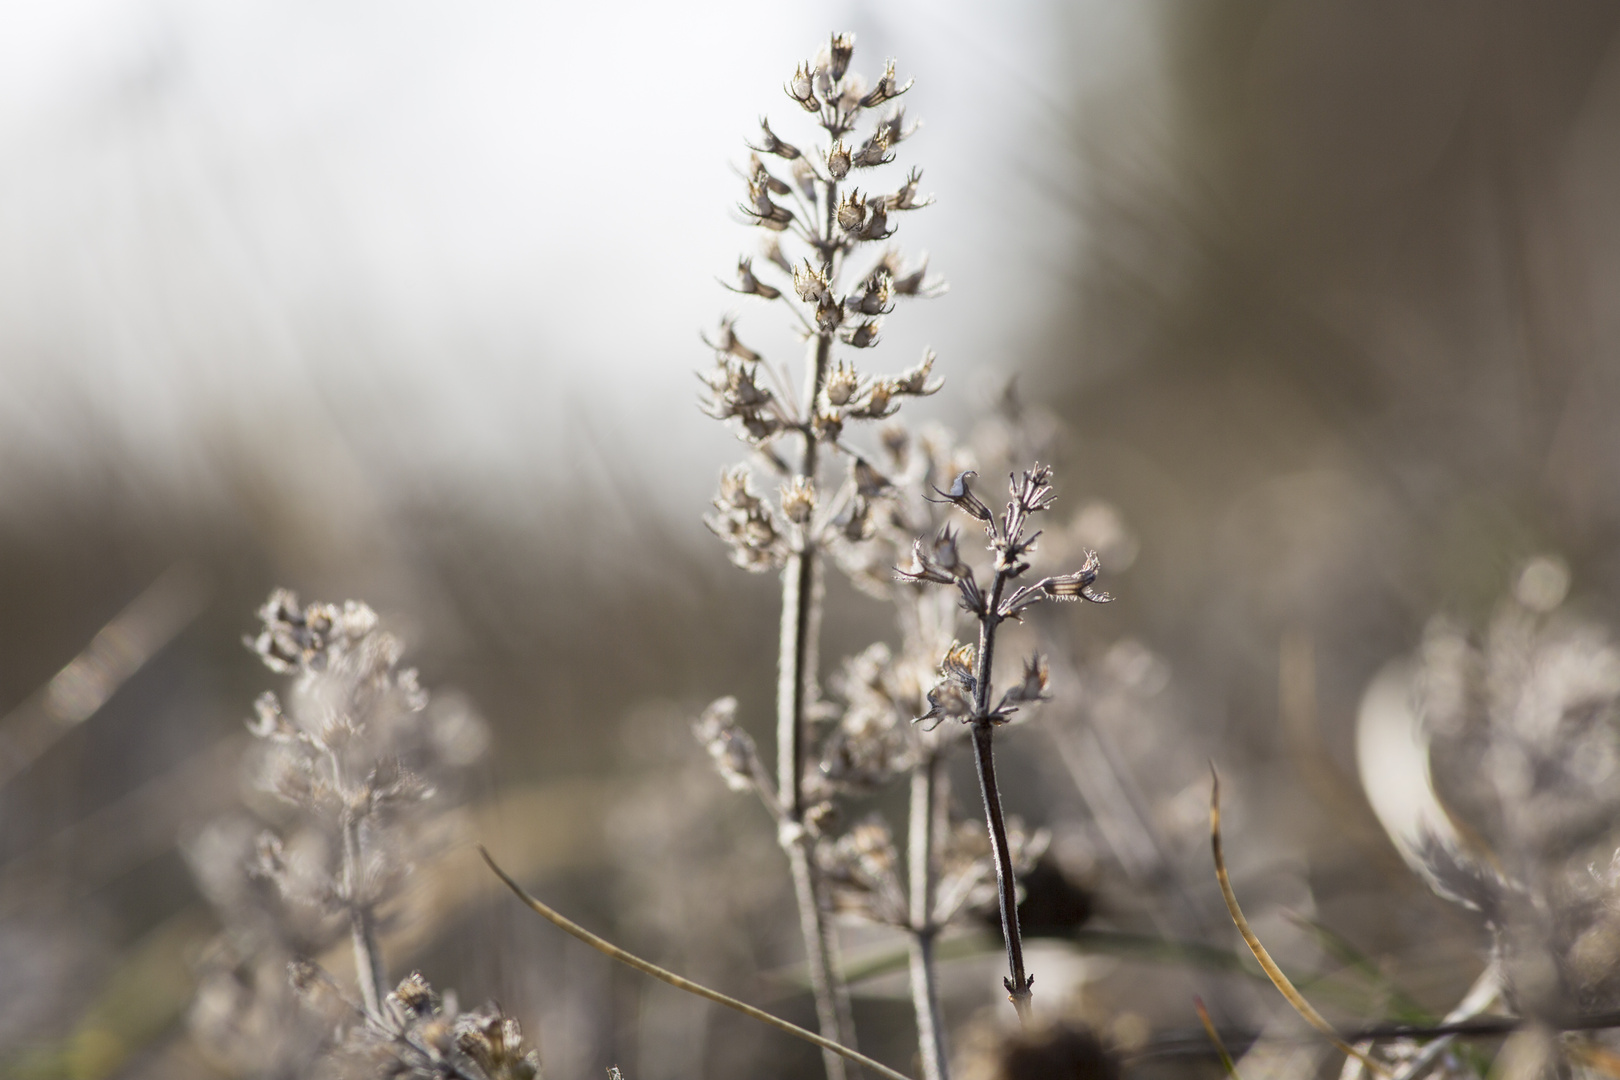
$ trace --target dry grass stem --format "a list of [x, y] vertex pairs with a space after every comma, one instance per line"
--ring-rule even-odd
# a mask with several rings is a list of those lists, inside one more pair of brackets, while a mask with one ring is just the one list
[[865, 1067], [891, 1080], [912, 1080], [907, 1076], [860, 1053], [724, 994], [687, 979], [640, 958], [576, 924], [531, 895], [501, 869], [481, 844], [478, 849], [488, 866], [525, 905], [559, 928], [607, 956], [677, 988], [727, 1007]]
[[1220, 826], [1219, 791], [1219, 778], [1212, 765], [1211, 769], [1212, 783], [1210, 821], [1212, 851], [1218, 883], [1230, 915], [1241, 936], [1272, 983], [1299, 1015], [1343, 1053], [1359, 1060], [1378, 1076], [1391, 1077], [1389, 1069], [1341, 1038], [1339, 1033], [1309, 1002], [1297, 989], [1273, 959], [1252, 929], [1242, 911], [1231, 885], [1223, 856]]

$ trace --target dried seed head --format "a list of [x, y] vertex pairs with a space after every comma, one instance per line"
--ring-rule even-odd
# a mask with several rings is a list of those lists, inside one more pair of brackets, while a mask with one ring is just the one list
[[735, 316], [728, 316], [721, 320], [714, 340], [710, 341], [707, 336], [703, 337], [704, 342], [717, 352], [717, 359], [723, 362], [728, 358], [734, 358], [749, 364], [760, 360], [760, 355], [742, 344], [734, 332]]
[[1049, 675], [1046, 659], [1038, 654], [1025, 661], [1022, 679], [1019, 683], [1006, 691], [996, 709], [993, 718], [998, 722], [1006, 722], [1020, 705], [1049, 699], [1046, 693]]
[[957, 474], [947, 491], [935, 487], [934, 491], [945, 501], [951, 502], [964, 512], [982, 523], [988, 524], [993, 521], [993, 516], [988, 506], [972, 492], [969, 481], [978, 474], [970, 470]]
[[815, 313], [816, 322], [820, 333], [830, 333], [836, 330], [844, 321], [844, 306], [834, 298], [829, 291], [821, 298]]
[[886, 267], [880, 265], [865, 281], [862, 292], [856, 297], [852, 298], [855, 310], [860, 314], [874, 316], [886, 314], [893, 310], [891, 299], [892, 276]]
[[852, 474], [858, 496], [868, 499], [882, 497], [893, 489], [893, 483], [864, 459], [856, 458], [852, 467]]
[[756, 148], [750, 144], [750, 148], [760, 153], [768, 153], [789, 160], [798, 159], [801, 155], [801, 151], [794, 146], [779, 139], [772, 131], [766, 118], [762, 117], [760, 121], [762, 132], [762, 144]]
[[881, 320], [875, 319], [869, 319], [847, 329], [843, 334], [841, 339], [854, 348], [865, 348], [873, 346], [878, 343]]
[[896, 68], [894, 59], [890, 59], [885, 62], [884, 71], [871, 91], [862, 98], [860, 103], [862, 107], [869, 108], [879, 105], [906, 92], [913, 85], [913, 80], [907, 80], [903, 85], [897, 83]]
[[865, 402], [858, 412], [862, 419], [881, 419], [893, 415], [899, 408], [898, 402], [892, 402], [893, 390], [892, 385], [886, 380], [880, 380], [873, 383], [867, 393]]
[[854, 152], [851, 160], [854, 166], [862, 168], [874, 167], [890, 163], [894, 160], [894, 154], [890, 149], [888, 128], [881, 126]]
[[868, 208], [866, 201], [858, 189], [851, 189], [838, 204], [835, 213], [837, 223], [841, 229], [850, 234], [860, 234], [867, 224]]
[[727, 786], [734, 791], [745, 791], [753, 786], [759, 763], [754, 741], [736, 724], [737, 698], [729, 696], [716, 700], [707, 707], [694, 727], [694, 734], [707, 751]]
[[1084, 599], [1094, 603], [1106, 603], [1112, 600], [1110, 594], [1093, 588], [1100, 569], [1100, 560], [1095, 552], [1087, 552], [1081, 569], [1071, 574], [1048, 578], [1039, 585], [1047, 596], [1060, 600]]
[[852, 164], [852, 156], [846, 145], [840, 140], [835, 140], [828, 149], [826, 156], [826, 162], [829, 174], [835, 180], [843, 180], [849, 172]]
[[791, 80], [784, 87], [786, 94], [808, 112], [819, 112], [819, 104], [814, 95], [814, 82], [812, 72], [808, 64], [800, 63], [796, 68]]
[[779, 239], [775, 235], [765, 237], [760, 249], [762, 255], [771, 263], [789, 275], [793, 274], [793, 267], [782, 251]]
[[928, 396], [938, 391], [943, 385], [943, 380], [931, 377], [931, 371], [935, 356], [933, 350], [928, 350], [920, 362], [890, 381], [895, 394], [914, 396]]
[[831, 889], [834, 905], [839, 912], [882, 924], [904, 926], [908, 920], [906, 896], [899, 879], [900, 858], [887, 823], [878, 815], [872, 815], [834, 843], [818, 847], [818, 863]]
[[897, 106], [879, 122], [882, 129], [886, 132], [889, 146], [895, 146], [915, 133], [919, 125], [914, 123], [909, 126], [905, 124], [903, 107]]
[[790, 193], [791, 189], [788, 184], [771, 174], [756, 153], [750, 155], [750, 175], [752, 179], [765, 187], [770, 193], [778, 195], [786, 195]]
[[922, 174], [920, 169], [913, 168], [908, 174], [905, 182], [894, 195], [890, 196], [887, 203], [889, 210], [908, 210], [921, 208], [931, 204], [934, 200], [933, 196], [918, 196], [917, 189]]
[[[748, 183], [748, 201], [739, 205], [739, 209], [756, 224], [774, 232], [784, 231], [794, 219], [792, 211], [787, 208], [773, 203], [770, 197], [770, 188], [782, 183], [767, 175], [751, 177]], [[781, 185], [785, 194], [786, 185]]]
[[808, 522], [813, 514], [816, 503], [814, 485], [808, 478], [800, 476], [781, 486], [780, 497], [782, 513], [787, 520], [795, 524], [802, 525]]
[[746, 294], [758, 295], [767, 300], [778, 298], [781, 294], [780, 290], [759, 280], [752, 272], [752, 259], [740, 256], [738, 264], [738, 273], [739, 283], [735, 291]]
[[491, 1001], [476, 1011], [458, 1017], [454, 1026], [454, 1039], [457, 1048], [473, 1059], [486, 1076], [503, 1080], [534, 1080], [541, 1074], [538, 1053], [524, 1047], [521, 1029], [517, 1020], [505, 1016], [498, 1005]]
[[792, 163], [791, 167], [794, 179], [799, 186], [799, 190], [806, 200], [812, 204], [817, 200], [820, 179], [815, 169], [807, 158], [800, 158]]
[[828, 377], [824, 389], [828, 403], [834, 406], [844, 406], [853, 398], [859, 387], [859, 377], [854, 368], [843, 361], [839, 361]]
[[831, 298], [830, 282], [827, 276], [821, 269], [813, 266], [807, 258], [802, 264], [793, 269], [793, 281], [795, 290], [800, 300], [806, 303], [822, 304]]
[[783, 542], [769, 511], [762, 500], [750, 489], [748, 470], [741, 465], [722, 474], [719, 491], [712, 503], [715, 513], [704, 518], [705, 525], [728, 545], [733, 563], [752, 572], [765, 572], [778, 566], [785, 553]]
[[887, 222], [887, 196], [872, 196], [867, 199], [867, 214], [864, 226], [856, 234], [860, 240], [873, 241], [885, 239], [893, 235], [894, 230], [889, 228]]
[[843, 417], [835, 410], [819, 410], [811, 422], [817, 438], [824, 442], [836, 442], [842, 433]]
[[920, 263], [915, 269], [903, 274], [896, 272], [893, 290], [897, 295], [931, 297], [939, 295], [946, 290], [942, 281], [927, 279], [927, 256], [924, 254]]
[[847, 71], [853, 53], [855, 42], [855, 34], [846, 32], [833, 34], [828, 47], [829, 61], [829, 73], [834, 81], [841, 80]]

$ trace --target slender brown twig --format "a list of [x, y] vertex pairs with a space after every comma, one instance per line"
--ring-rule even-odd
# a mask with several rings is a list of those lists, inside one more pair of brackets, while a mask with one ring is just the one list
[[1211, 764], [1212, 788], [1210, 818], [1212, 852], [1219, 886], [1233, 922], [1263, 970], [1290, 1005], [1313, 1027], [1340, 1051], [1359, 1060], [1378, 1076], [1387, 1077], [1392, 1076], [1388, 1068], [1341, 1037], [1336, 1029], [1310, 1004], [1276, 963], [1252, 929], [1242, 911], [1230, 882], [1223, 855], [1220, 825], [1219, 792], [1219, 776]]
[[680, 989], [725, 1006], [819, 1047], [824, 1051], [864, 1066], [891, 1080], [911, 1080], [903, 1074], [847, 1047], [790, 1023], [764, 1011], [678, 975], [632, 954], [571, 921], [530, 894], [502, 870], [483, 846], [479, 844], [478, 849], [486, 864], [525, 905], [561, 929], [613, 959]]

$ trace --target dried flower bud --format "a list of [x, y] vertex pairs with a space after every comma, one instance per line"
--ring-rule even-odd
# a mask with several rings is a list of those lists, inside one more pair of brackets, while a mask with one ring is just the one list
[[853, 53], [855, 42], [854, 34], [846, 32], [834, 34], [831, 38], [828, 51], [829, 55], [829, 74], [834, 81], [841, 80], [847, 71]]
[[798, 103], [806, 112], [818, 112], [819, 104], [813, 93], [813, 76], [808, 64], [802, 63], [796, 67], [794, 74], [789, 82], [784, 88], [789, 97]]
[[868, 319], [846, 330], [841, 339], [851, 346], [857, 348], [865, 348], [873, 346], [878, 342], [881, 325], [881, 320], [873, 319]]
[[850, 151], [841, 140], [834, 140], [826, 154], [826, 162], [829, 174], [834, 180], [843, 180], [849, 172], [852, 164], [852, 159]]
[[851, 158], [853, 165], [860, 168], [870, 168], [893, 162], [895, 154], [890, 150], [887, 127], [879, 127], [854, 153]]
[[755, 147], [750, 144], [750, 148], [760, 153], [768, 153], [789, 160], [798, 159], [801, 155], [801, 151], [792, 145], [781, 140], [773, 133], [766, 118], [762, 117], [760, 121], [762, 132], [762, 145]]
[[859, 387], [859, 377], [855, 369], [843, 361], [839, 361], [827, 378], [824, 388], [824, 393], [829, 404], [836, 407], [844, 406], [853, 398]]
[[738, 263], [738, 272], [739, 284], [734, 291], [746, 294], [758, 295], [767, 300], [776, 299], [781, 295], [780, 290], [757, 279], [752, 271], [752, 259], [740, 257]]
[[851, 189], [838, 204], [835, 213], [837, 223], [841, 229], [850, 234], [860, 234], [867, 223], [868, 209], [866, 201], [857, 189]]
[[860, 103], [862, 107], [872, 108], [904, 93], [913, 85], [913, 80], [908, 80], [902, 85], [897, 84], [895, 60], [890, 59], [885, 62], [884, 71], [871, 91], [862, 98]]
[[814, 485], [808, 478], [800, 476], [792, 479], [789, 483], [782, 485], [780, 495], [782, 513], [787, 520], [795, 524], [802, 525], [809, 521], [814, 511], [816, 502]]

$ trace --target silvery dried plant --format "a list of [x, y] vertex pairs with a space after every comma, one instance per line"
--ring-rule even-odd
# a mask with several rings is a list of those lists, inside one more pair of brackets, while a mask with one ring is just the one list
[[[746, 217], [767, 232], [763, 255], [781, 283], [761, 279], [751, 259], [740, 260], [736, 291], [786, 305], [809, 348], [802, 390], [797, 395], [782, 369], [739, 341], [734, 318], [720, 323], [706, 409], [734, 426], [781, 488], [775, 500], [757, 493], [747, 465], [725, 472], [708, 526], [729, 545], [734, 563], [756, 572], [781, 571], [783, 587], [777, 702], [777, 764], [773, 775], [736, 719], [737, 700], [723, 697], [707, 709], [696, 730], [730, 787], [756, 791], [775, 818], [792, 870], [822, 1034], [851, 1043], [848, 1002], [827, 917], [831, 910], [899, 928], [909, 934], [921, 1061], [929, 1080], [945, 1077], [948, 1059], [933, 958], [935, 937], [966, 906], [989, 897], [1002, 906], [1023, 1016], [1029, 993], [1016, 932], [1017, 871], [1037, 857], [1046, 839], [1003, 819], [988, 750], [989, 729], [1044, 695], [1045, 669], [1037, 660], [995, 706], [974, 707], [972, 684], [989, 689], [995, 625], [1049, 594], [1107, 599], [1091, 589], [1096, 560], [1068, 579], [1051, 578], [1003, 603], [1002, 589], [1026, 570], [1024, 524], [1050, 497], [1041, 469], [1001, 531], [991, 527], [995, 599], [911, 588], [920, 581], [973, 582], [942, 515], [968, 488], [967, 460], [937, 428], [915, 435], [890, 419], [902, 398], [935, 393], [931, 354], [900, 376], [872, 377], [833, 355], [837, 342], [858, 350], [873, 347], [894, 298], [942, 292], [887, 248], [852, 275], [845, 266], [864, 246], [890, 237], [893, 214], [925, 205], [914, 169], [890, 195], [839, 194], [845, 179], [893, 160], [893, 147], [911, 132], [898, 107], [876, 118], [866, 139], [845, 143], [865, 114], [904, 92], [891, 63], [870, 91], [849, 70], [853, 37], [837, 34], [814, 63], [799, 66], [786, 91], [822, 128], [823, 147], [808, 153], [782, 140], [766, 121], [749, 163]], [[875, 645], [844, 662], [823, 699], [817, 662], [822, 559], [829, 555], [857, 586], [895, 605], [901, 648]], [[880, 817], [868, 818], [840, 837], [832, 836], [842, 796], [875, 791], [903, 777], [912, 784], [905, 887], [891, 830]], [[978, 745], [989, 829], [952, 825], [943, 752], [969, 731]], [[960, 606], [980, 621], [984, 664], [963, 678], [973, 652], [954, 645]], [[852, 438], [855, 423], [882, 420], [876, 452], [865, 450]], [[895, 571], [919, 545], [919, 532], [935, 537], [911, 573]], [[777, 178], [759, 155], [781, 159], [792, 181]], [[843, 1075], [842, 1060], [826, 1055], [829, 1077]], [[802, 248], [789, 258], [784, 238]]]
[[[782, 573], [782, 605], [777, 700], [777, 762], [774, 778], [753, 757], [737, 729], [712, 709], [704, 736], [721, 763], [734, 762], [736, 782], [757, 788], [778, 820], [780, 840], [790, 862], [820, 1029], [826, 1037], [852, 1045], [850, 1013], [813, 849], [819, 827], [811, 791], [810, 722], [820, 702], [818, 655], [823, 552], [840, 536], [859, 538], [867, 529], [872, 503], [888, 484], [869, 459], [849, 442], [847, 427], [892, 416], [902, 399], [935, 393], [931, 354], [898, 376], [870, 376], [848, 359], [833, 360], [837, 345], [858, 354], [878, 344], [883, 321], [897, 299], [935, 293], [922, 265], [909, 269], [887, 242], [900, 216], [931, 201], [919, 193], [920, 172], [912, 170], [889, 191], [862, 190], [863, 179], [896, 158], [896, 149], [915, 129], [895, 102], [912, 84], [899, 81], [892, 60], [870, 86], [850, 70], [854, 36], [838, 33], [812, 62], [798, 65], [785, 87], [787, 95], [819, 128], [819, 146], [803, 149], [782, 139], [764, 119], [746, 171], [745, 217], [766, 234], [761, 263], [740, 258], [735, 291], [784, 306], [808, 346], [804, 373], [797, 390], [783, 368], [742, 343], [729, 317], [712, 340], [716, 364], [705, 376], [708, 414], [732, 423], [780, 487], [774, 497], [758, 494], [746, 465], [725, 473], [708, 524], [730, 547], [732, 560], [749, 571]], [[844, 1076], [843, 1060], [828, 1052], [823, 1058], [831, 1080]], [[836, 480], [831, 457], [847, 463], [847, 477]]]
[[[192, 1011], [200, 1040], [240, 1074], [262, 1076], [398, 1076], [476, 1080], [530, 1080], [538, 1075], [538, 1056], [525, 1046], [517, 1023], [491, 1004], [466, 1012], [414, 972], [392, 989], [379, 939], [413, 864], [440, 845], [447, 789], [484, 748], [482, 724], [458, 709], [433, 709], [412, 668], [400, 667], [401, 642], [380, 627], [377, 615], [363, 603], [300, 605], [292, 593], [277, 590], [259, 612], [263, 629], [249, 644], [271, 670], [292, 678], [284, 699], [268, 691], [255, 702], [255, 784], [273, 799], [270, 828], [241, 814], [206, 828], [188, 852], [204, 892], [219, 910], [224, 930], [213, 949]], [[321, 963], [346, 940], [355, 971], [353, 990]]]

